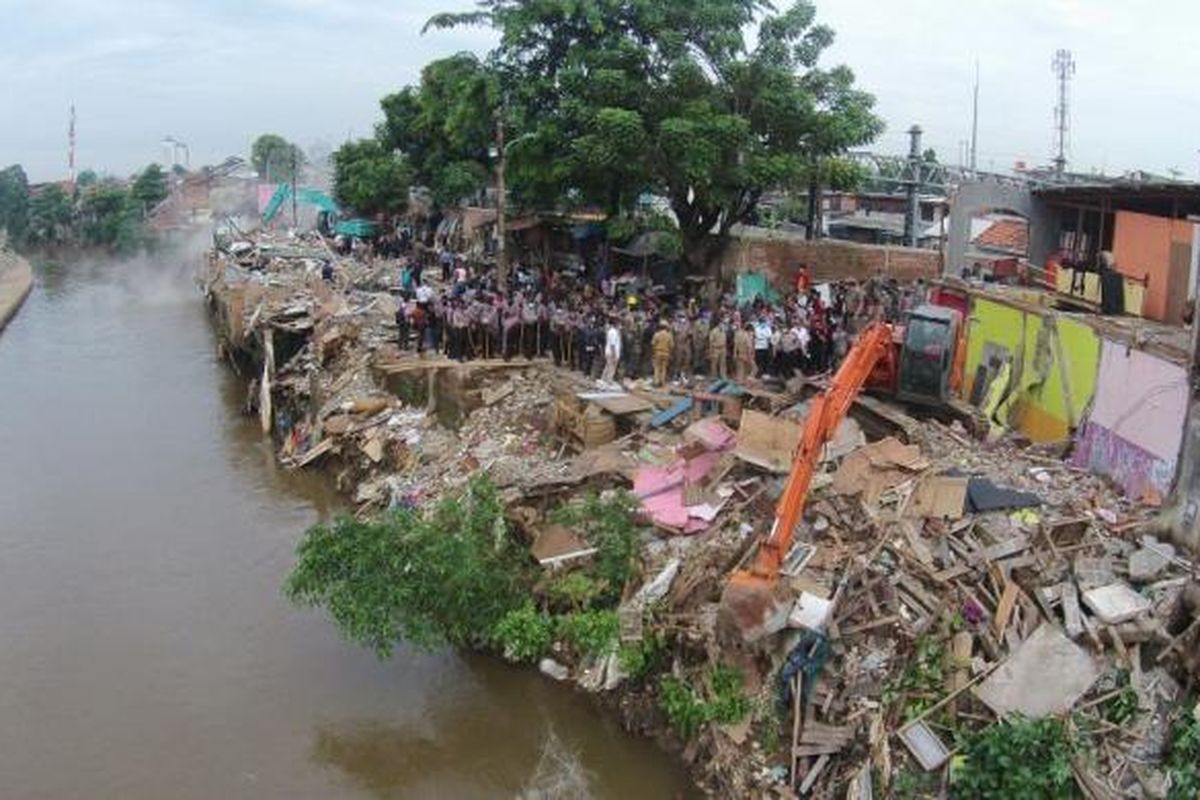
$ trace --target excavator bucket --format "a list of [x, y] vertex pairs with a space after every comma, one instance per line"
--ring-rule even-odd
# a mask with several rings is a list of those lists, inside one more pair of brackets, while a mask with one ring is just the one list
[[783, 595], [778, 581], [757, 574], [749, 570], [739, 570], [733, 574], [723, 590], [718, 608], [717, 627], [722, 636], [747, 643], [751, 643], [782, 628], [792, 605], [792, 598]]

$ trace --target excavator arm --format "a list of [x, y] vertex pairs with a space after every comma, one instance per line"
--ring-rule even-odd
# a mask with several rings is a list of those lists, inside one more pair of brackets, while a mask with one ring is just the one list
[[749, 642], [762, 634], [765, 624], [781, 611], [776, 606], [775, 597], [781, 566], [791, 547], [824, 446], [830, 441], [876, 365], [891, 347], [892, 326], [878, 321], [864, 330], [836, 373], [827, 389], [812, 401], [797, 449], [789, 478], [776, 510], [775, 522], [769, 535], [762, 543], [750, 568], [733, 573], [722, 596], [719, 617], [725, 625], [732, 625]]

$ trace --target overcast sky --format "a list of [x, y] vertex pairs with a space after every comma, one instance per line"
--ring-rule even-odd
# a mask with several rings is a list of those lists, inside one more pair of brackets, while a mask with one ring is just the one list
[[[471, 0], [80, 0], [0, 0], [0, 166], [22, 162], [33, 181], [65, 177], [68, 106], [77, 105], [78, 166], [123, 175], [164, 157], [162, 138], [168, 134], [190, 144], [192, 165], [215, 162], [231, 154], [246, 154], [251, 140], [261, 132], [277, 132], [308, 148], [370, 133], [382, 95], [416, 79], [424, 62], [464, 49], [487, 50], [492, 38], [483, 30], [419, 33], [431, 10], [468, 8]], [[873, 147], [880, 152], [903, 152], [909, 125], [918, 122], [943, 161], [958, 162], [961, 144], [969, 138], [974, 64], [980, 64], [979, 167], [1006, 171], [1018, 160], [1043, 164], [1050, 158], [1055, 84], [1050, 65], [1056, 48], [1070, 48], [1078, 67], [1071, 89], [1071, 165], [1076, 169], [1179, 171], [1194, 179], [1200, 169], [1200, 46], [1200, 4], [1194, 0], [907, 0], [818, 0], [818, 16], [838, 33], [824, 63], [845, 62], [856, 71], [861, 85], [874, 93], [889, 129]]]

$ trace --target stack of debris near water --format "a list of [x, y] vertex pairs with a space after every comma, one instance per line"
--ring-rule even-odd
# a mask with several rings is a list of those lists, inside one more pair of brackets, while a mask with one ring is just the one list
[[622, 588], [621, 645], [656, 640], [666, 654], [665, 672], [703, 696], [716, 675], [737, 675], [749, 706], [737, 721], [702, 720], [681, 740], [668, 724], [659, 682], [630, 674], [613, 654], [573, 660], [565, 651], [543, 660], [542, 671], [601, 693], [620, 709], [628, 728], [676, 741], [706, 789], [724, 797], [883, 797], [903, 789], [911, 796], [939, 796], [973, 737], [1006, 719], [1055, 719], [1089, 746], [1073, 751], [1067, 778], [1085, 797], [1165, 796], [1168, 728], [1200, 675], [1200, 589], [1192, 559], [1154, 532], [1155, 508], [1123, 496], [1112, 484], [1012, 435], [977, 440], [964, 424], [909, 417], [900, 407], [864, 398], [824, 450], [797, 535], [773, 589], [777, 613], [749, 637], [721, 625], [720, 599], [731, 574], [751, 564], [773, 521], [812, 396], [824, 387], [820, 380], [777, 386], [716, 380], [657, 389], [640, 380], [602, 387], [542, 360], [452, 362], [434, 353], [421, 358], [398, 348], [387, 270], [339, 260], [336, 286], [320, 280], [320, 264], [332, 256], [318, 241], [259, 239], [212, 256], [206, 285], [231, 362], [253, 384], [246, 401], [275, 439], [280, 461], [292, 469], [327, 467], [362, 516], [398, 506], [421, 507], [482, 471], [501, 489], [511, 517], [541, 569], [559, 574], [587, 563], [595, 551], [580, 533], [550, 521], [549, 511], [588, 491], [628, 491], [645, 525], [638, 578]]

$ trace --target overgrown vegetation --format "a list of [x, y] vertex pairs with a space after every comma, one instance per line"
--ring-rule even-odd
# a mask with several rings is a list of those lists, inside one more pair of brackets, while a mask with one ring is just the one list
[[705, 724], [712, 722], [723, 724], [732, 724], [744, 719], [751, 709], [750, 700], [743, 693], [743, 677], [740, 671], [719, 664], [708, 671], [702, 689], [697, 689], [684, 680], [671, 676], [664, 676], [660, 682], [659, 706], [666, 716], [672, 728], [680, 739], [687, 741]]
[[1167, 800], [1194, 800], [1200, 796], [1200, 705], [1195, 705], [1197, 711], [1176, 721], [1171, 730], [1165, 764], [1171, 778], [1172, 784]]
[[885, 704], [903, 702], [903, 716], [906, 721], [919, 715], [937, 701], [943, 689], [945, 681], [945, 647], [933, 637], [920, 637], [915, 644], [916, 651], [899, 678], [884, 687], [882, 698]]
[[619, 620], [615, 611], [607, 610], [577, 611], [557, 619], [557, 628], [559, 636], [579, 658], [607, 655], [617, 649], [619, 637]]
[[387, 657], [401, 639], [426, 648], [442, 644], [482, 647], [493, 643], [498, 623], [510, 612], [525, 606], [530, 584], [528, 553], [509, 536], [496, 490], [485, 477], [473, 478], [461, 496], [442, 499], [428, 516], [409, 510], [395, 510], [371, 522], [345, 517], [309, 529], [298, 548], [298, 563], [286, 581], [285, 592], [297, 604], [324, 607], [345, 635]]
[[634, 521], [636, 502], [628, 492], [620, 491], [602, 495], [590, 493], [579, 502], [564, 506], [552, 514], [552, 521], [576, 529], [598, 552], [587, 572], [601, 584], [592, 600], [601, 604], [614, 605], [619, 601], [626, 583], [633, 574], [634, 560], [638, 546], [638, 529]]
[[641, 641], [635, 644], [621, 646], [618, 651], [619, 666], [624, 673], [634, 680], [641, 680], [662, 668], [665, 659], [666, 649], [666, 643], [662, 636], [648, 630]]
[[493, 631], [493, 640], [507, 660], [519, 663], [533, 663], [549, 650], [554, 638], [554, 621], [547, 615], [535, 609], [532, 603], [527, 603], [519, 609], [507, 612], [497, 623]]
[[1027, 719], [1020, 717], [1001, 721], [982, 730], [964, 737], [961, 749], [962, 764], [953, 775], [954, 796], [1001, 800], [1016, 798], [1044, 798], [1048, 800], [1076, 797], [1070, 750], [1063, 722], [1055, 718]]
[[83, 171], [74, 186], [53, 183], [31, 186], [20, 164], [0, 170], [0, 229], [7, 231], [9, 241], [16, 249], [33, 249], [72, 246], [92, 247], [119, 253], [129, 253], [154, 244], [143, 222], [152, 209], [168, 195], [167, 176], [158, 164], [151, 164], [128, 182], [99, 178], [91, 171]]

